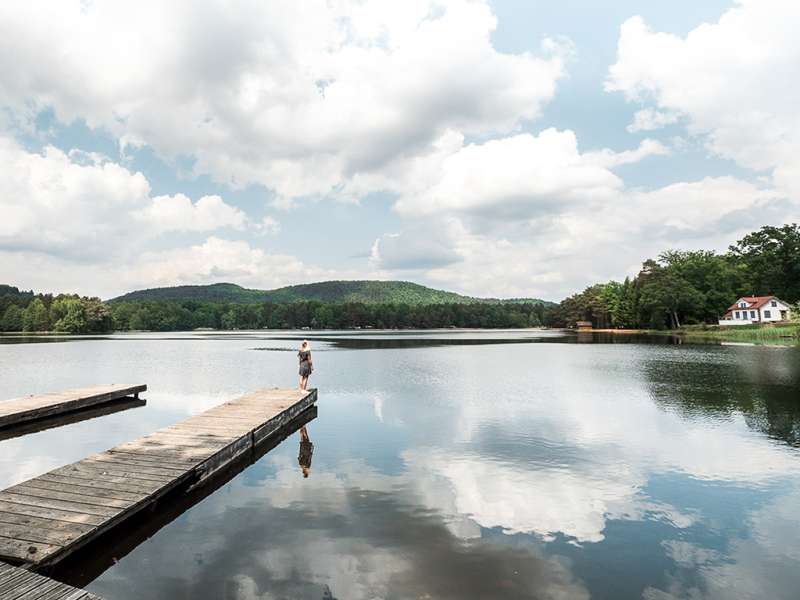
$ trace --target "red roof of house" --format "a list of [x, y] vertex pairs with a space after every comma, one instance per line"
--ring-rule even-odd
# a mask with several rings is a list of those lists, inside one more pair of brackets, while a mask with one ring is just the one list
[[751, 310], [759, 309], [769, 301], [777, 298], [771, 295], [769, 296], [746, 296], [736, 300], [738, 301], [726, 310], [726, 315], [727, 314], [735, 310], [746, 310], [737, 306], [741, 300], [748, 302], [746, 309]]

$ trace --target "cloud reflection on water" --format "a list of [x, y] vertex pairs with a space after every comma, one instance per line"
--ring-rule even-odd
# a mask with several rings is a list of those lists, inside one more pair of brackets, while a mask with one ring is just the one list
[[[314, 466], [307, 481], [299, 471], [297, 442], [287, 442], [163, 530], [94, 582], [92, 589], [109, 597], [322, 598], [328, 588], [335, 598], [479, 597], [612, 598], [742, 598], [761, 585], [776, 598], [792, 598], [800, 562], [793, 506], [797, 505], [800, 366], [797, 349], [617, 344], [504, 343], [352, 348], [329, 341], [313, 383], [322, 389], [319, 419], [313, 424]], [[243, 334], [211, 340], [98, 342], [96, 364], [125, 373], [133, 366], [154, 391], [140, 418], [104, 417], [104, 428], [118, 422], [120, 436], [131, 437], [227, 399], [296, 368], [288, 352], [252, 352], [253, 338]], [[67, 429], [88, 439], [60, 441], [64, 459], [83, 456], [88, 445], [112, 445], [106, 431], [74, 425]], [[10, 440], [3, 446], [17, 455], [53, 459], [54, 453], [29, 454], [33, 445]], [[57, 349], [77, 365], [95, 346], [80, 343], [80, 358], [72, 355], [67, 344], [37, 346]], [[34, 361], [29, 377], [39, 376]]]

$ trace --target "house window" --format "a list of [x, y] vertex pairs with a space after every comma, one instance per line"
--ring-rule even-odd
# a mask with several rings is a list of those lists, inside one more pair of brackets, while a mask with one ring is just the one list
[[739, 311], [735, 311], [734, 316], [735, 319], [739, 319], [740, 318], [740, 314]]
[[777, 307], [777, 302], [774, 300], [771, 301], [771, 306], [773, 307]]
[[764, 318], [768, 319], [771, 318], [771, 311], [767, 310], [765, 310], [764, 313]]
[[748, 306], [747, 302], [741, 302], [739, 305], [740, 308], [746, 308]]
[[751, 319], [755, 319], [756, 317], [756, 312], [754, 311], [750, 311], [750, 315]]

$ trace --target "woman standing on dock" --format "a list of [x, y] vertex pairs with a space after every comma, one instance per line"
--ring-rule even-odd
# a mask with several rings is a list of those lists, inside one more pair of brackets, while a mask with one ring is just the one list
[[298, 353], [299, 362], [300, 388], [302, 390], [306, 390], [309, 376], [313, 371], [313, 365], [310, 348], [310, 343], [306, 340], [304, 340]]

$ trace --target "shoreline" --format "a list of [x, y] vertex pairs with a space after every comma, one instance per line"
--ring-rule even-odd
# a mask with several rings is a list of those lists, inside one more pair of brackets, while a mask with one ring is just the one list
[[711, 325], [703, 326], [694, 325], [672, 330], [622, 329], [594, 329], [590, 332], [606, 333], [616, 335], [641, 335], [676, 336], [686, 339], [726, 341], [778, 345], [800, 345], [800, 323], [786, 323], [778, 325], [768, 325], [733, 327], [724, 327]]

